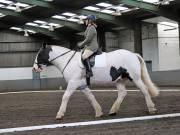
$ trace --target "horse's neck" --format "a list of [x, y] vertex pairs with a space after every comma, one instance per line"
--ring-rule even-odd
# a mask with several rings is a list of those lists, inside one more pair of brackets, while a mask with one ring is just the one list
[[68, 51], [70, 51], [70, 49], [64, 47], [56, 46], [51, 46], [52, 50], [52, 52], [51, 56], [54, 57], [55, 54], [55, 56], [60, 55]]
[[[50, 57], [49, 59], [51, 60], [55, 58], [56, 58], [55, 60], [52, 61], [53, 66], [54, 65], [62, 71], [73, 54], [74, 53], [73, 49], [71, 52], [70, 50], [70, 49], [62, 47], [56, 46], [52, 46], [52, 52], [50, 53]], [[55, 57], [58, 57], [59, 58], [57, 58]], [[69, 50], [70, 52], [68, 52]], [[62, 56], [60, 56], [61, 54]], [[59, 56], [61, 57], [59, 57], [57, 56]], [[67, 52], [69, 53], [66, 53]], [[67, 54], [64, 54], [65, 53]], [[63, 54], [65, 55], [62, 55]]]

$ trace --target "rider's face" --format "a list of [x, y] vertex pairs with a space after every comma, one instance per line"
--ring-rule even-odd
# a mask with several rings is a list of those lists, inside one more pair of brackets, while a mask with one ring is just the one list
[[88, 18], [86, 21], [85, 19], [85, 24], [88, 25], [89, 23]]

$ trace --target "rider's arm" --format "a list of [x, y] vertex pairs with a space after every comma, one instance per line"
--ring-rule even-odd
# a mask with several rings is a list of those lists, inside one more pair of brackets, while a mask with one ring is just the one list
[[90, 27], [87, 33], [85, 40], [78, 45], [80, 47], [84, 46], [85, 45], [92, 41], [92, 40], [94, 37], [96, 33], [96, 30], [94, 26], [90, 26]]

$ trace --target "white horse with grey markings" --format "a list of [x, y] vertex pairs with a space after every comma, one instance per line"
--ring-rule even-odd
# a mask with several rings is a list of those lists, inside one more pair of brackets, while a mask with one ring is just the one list
[[[117, 113], [123, 100], [127, 94], [126, 87], [125, 89], [126, 80], [131, 79], [144, 95], [148, 110], [150, 114], [154, 114], [157, 110], [151, 98], [157, 96], [159, 92], [155, 85], [152, 82], [150, 78], [143, 58], [139, 55], [126, 50], [121, 49], [107, 53], [104, 53], [98, 56], [100, 60], [100, 66], [98, 66], [98, 59], [95, 60], [96, 65], [92, 68], [94, 76], [90, 79], [92, 84], [112, 84], [116, 85], [118, 92], [118, 96], [111, 108], [108, 114], [112, 115]], [[34, 63], [33, 68], [36, 72], [42, 71], [41, 64], [47, 65], [52, 64], [56, 66], [60, 70], [68, 84], [62, 99], [61, 105], [57, 114], [56, 119], [61, 119], [64, 115], [66, 111], [67, 106], [69, 99], [76, 89], [80, 89], [86, 96], [92, 105], [95, 111], [95, 117], [99, 117], [103, 115], [102, 109], [95, 97], [92, 93], [90, 89], [87, 85], [85, 74], [86, 74], [85, 70], [82, 65], [81, 60], [81, 52], [77, 52], [64, 47], [57, 46], [51, 45], [44, 45], [40, 49], [37, 55]], [[126, 75], [129, 75], [123, 77], [123, 74], [119, 73], [117, 69], [125, 69]], [[112, 71], [116, 71], [115, 77], [116, 77], [114, 81], [112, 81], [113, 76]]]

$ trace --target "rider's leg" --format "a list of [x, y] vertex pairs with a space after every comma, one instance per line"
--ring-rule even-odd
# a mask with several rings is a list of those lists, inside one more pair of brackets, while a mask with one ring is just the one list
[[93, 76], [92, 69], [91, 68], [89, 59], [88, 58], [84, 60], [84, 64], [86, 68], [87, 72], [86, 73], [87, 78], [89, 78]]
[[82, 58], [85, 66], [86, 68], [86, 72], [87, 70], [86, 74], [89, 79], [92, 75], [93, 76], [92, 70], [90, 64], [89, 58], [94, 52], [90, 50], [85, 50], [83, 54], [82, 53]]
[[94, 52], [90, 50], [86, 49], [85, 51], [84, 49], [84, 53], [82, 55], [83, 60], [84, 60], [90, 57]]

